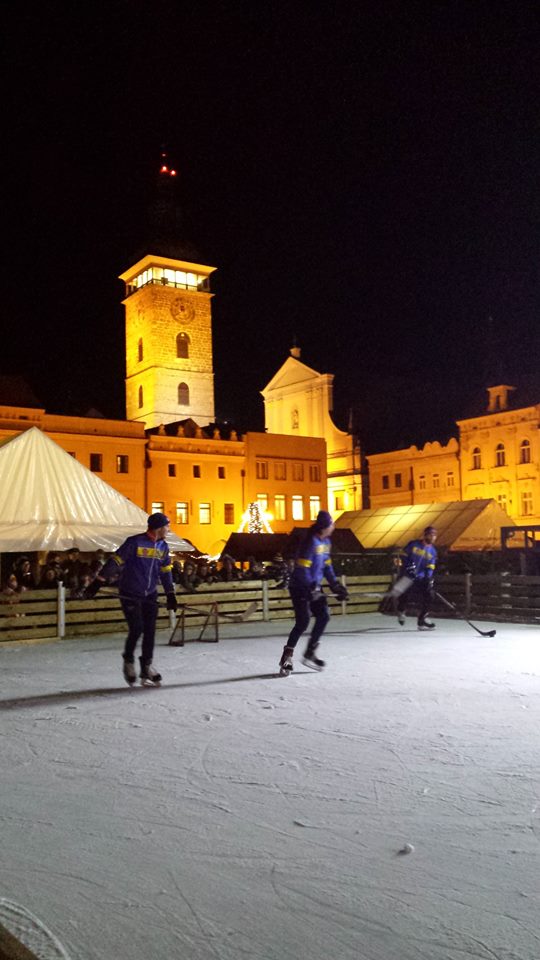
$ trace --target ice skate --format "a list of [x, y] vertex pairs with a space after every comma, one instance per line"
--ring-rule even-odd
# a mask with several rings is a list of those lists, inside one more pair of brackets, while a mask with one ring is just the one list
[[129, 660], [124, 657], [123, 664], [123, 675], [127, 683], [131, 686], [136, 682], [137, 677], [133, 659]]
[[161, 674], [155, 669], [151, 663], [144, 665], [141, 659], [140, 663], [141, 667], [140, 676], [141, 685], [146, 686], [158, 686], [161, 684], [162, 678]]
[[398, 611], [397, 618], [400, 626], [404, 626], [406, 622], [406, 616], [405, 612], [401, 611]]
[[432, 622], [423, 619], [418, 621], [418, 628], [419, 630], [428, 629], [426, 630], [431, 630], [435, 628], [435, 624]]
[[307, 666], [318, 671], [323, 670], [326, 665], [325, 661], [317, 657], [315, 653], [315, 650], [308, 647], [303, 655], [302, 662]]
[[292, 673], [293, 669], [293, 648], [285, 646], [280, 660], [279, 667], [280, 676], [288, 676]]

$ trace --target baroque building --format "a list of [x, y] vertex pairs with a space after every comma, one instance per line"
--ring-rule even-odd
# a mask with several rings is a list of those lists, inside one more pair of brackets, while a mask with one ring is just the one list
[[416, 447], [367, 456], [372, 507], [377, 507], [477, 499], [494, 499], [517, 524], [540, 524], [540, 403], [525, 407], [510, 407], [510, 395], [516, 388], [503, 384], [487, 388], [488, 396], [487, 410], [477, 416], [456, 421], [460, 437], [453, 438], [444, 446], [436, 442], [427, 444], [420, 450]]
[[300, 348], [295, 346], [290, 350], [290, 355], [262, 392], [265, 410], [265, 428], [268, 433], [284, 434], [293, 437], [319, 437], [325, 439], [327, 454], [328, 493], [328, 509], [337, 516], [344, 511], [362, 509], [362, 488], [360, 448], [354, 436], [339, 429], [332, 420], [333, 402], [333, 375], [319, 373], [300, 361]]

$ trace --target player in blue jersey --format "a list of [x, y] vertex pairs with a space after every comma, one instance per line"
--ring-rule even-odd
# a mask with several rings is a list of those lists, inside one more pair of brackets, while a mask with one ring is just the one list
[[347, 599], [348, 595], [346, 588], [337, 578], [332, 568], [330, 538], [335, 526], [331, 516], [327, 511], [320, 511], [313, 526], [309, 529], [301, 543], [295, 559], [295, 566], [290, 578], [289, 587], [295, 614], [295, 624], [291, 631], [283, 651], [279, 666], [281, 676], [287, 676], [293, 671], [293, 655], [297, 642], [309, 625], [312, 615], [315, 619], [303, 660], [304, 664], [318, 670], [324, 669], [325, 662], [317, 657], [315, 652], [330, 617], [326, 597], [322, 590], [322, 583], [325, 578], [333, 593], [341, 600]]
[[168, 517], [161, 513], [154, 513], [148, 517], [148, 526], [146, 532], [128, 537], [108, 560], [85, 592], [87, 598], [95, 596], [102, 584], [110, 579], [118, 579], [120, 601], [128, 626], [128, 631], [123, 654], [123, 673], [126, 680], [131, 686], [137, 679], [134, 661], [134, 655], [137, 642], [142, 634], [142, 647], [140, 661], [140, 678], [143, 685], [152, 686], [159, 685], [162, 678], [152, 664], [155, 640], [155, 633], [158, 611], [157, 583], [161, 582], [167, 597], [167, 609], [176, 611], [177, 607], [169, 551], [165, 538], [169, 529], [170, 522]]
[[397, 614], [400, 625], [404, 625], [406, 620], [406, 609], [409, 599], [413, 598], [419, 603], [418, 624], [418, 629], [434, 629], [435, 624], [427, 619], [428, 612], [434, 593], [434, 575], [437, 559], [437, 552], [434, 544], [437, 537], [437, 530], [432, 526], [427, 526], [424, 531], [421, 539], [411, 540], [405, 547], [401, 553], [401, 563], [402, 575], [394, 585], [387, 596], [396, 603]]

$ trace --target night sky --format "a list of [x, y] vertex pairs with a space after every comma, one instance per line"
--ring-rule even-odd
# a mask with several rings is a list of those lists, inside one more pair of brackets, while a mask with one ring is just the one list
[[4, 314], [0, 374], [23, 374], [48, 412], [75, 413], [95, 407], [107, 416], [124, 418], [123, 284], [116, 278], [145, 247], [146, 219], [162, 144], [177, 166], [186, 230], [204, 262], [219, 267], [213, 281], [216, 415], [243, 430], [264, 428], [261, 391], [286, 358], [295, 336], [307, 365], [334, 374], [335, 418], [346, 429], [350, 407], [363, 449], [369, 453], [451, 435], [455, 419], [485, 410], [484, 387], [499, 381], [517, 385], [516, 403], [540, 402], [539, 254], [540, 198], [539, 26], [536, 4], [438, 3], [423, 4], [177, 3], [156, 1], [50, 5], [35, 12], [11, 5], [3, 23], [3, 277], [0, 303]]

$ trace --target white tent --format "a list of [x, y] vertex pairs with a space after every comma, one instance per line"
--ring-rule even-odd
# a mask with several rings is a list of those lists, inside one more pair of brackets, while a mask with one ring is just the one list
[[[39, 429], [34, 427], [0, 444], [0, 551], [5, 552], [67, 549], [74, 544], [82, 551], [101, 549], [112, 552], [129, 536], [146, 530], [148, 514], [81, 464]], [[171, 533], [166, 539], [172, 551], [192, 551], [193, 545]]]

